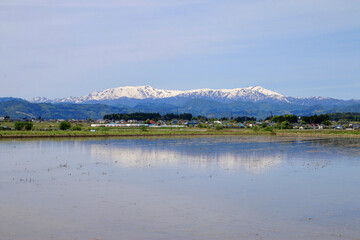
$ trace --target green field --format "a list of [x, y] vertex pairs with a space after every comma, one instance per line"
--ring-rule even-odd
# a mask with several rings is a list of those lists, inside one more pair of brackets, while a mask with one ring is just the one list
[[[251, 129], [227, 129], [217, 130], [213, 128], [148, 128], [144, 129], [138, 128], [120, 128], [92, 127], [87, 123], [81, 125], [81, 130], [58, 130], [58, 123], [35, 123], [33, 129], [29, 131], [0, 130], [0, 138], [38, 137], [83, 137], [126, 136], [165, 136], [200, 135], [268, 135], [291, 136], [337, 136], [356, 137], [360, 137], [360, 130], [354, 130], [350, 131], [346, 130], [332, 130], [328, 129], [320, 130], [307, 130], [279, 129], [275, 129], [271, 131], [266, 131], [262, 129], [253, 130]], [[6, 126], [12, 128], [14, 123], [2, 123], [1, 126]]]

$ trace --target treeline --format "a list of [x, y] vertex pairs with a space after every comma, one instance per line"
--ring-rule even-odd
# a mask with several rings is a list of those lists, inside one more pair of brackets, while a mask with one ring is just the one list
[[315, 124], [328, 123], [326, 122], [330, 120], [330, 119], [329, 115], [325, 114], [317, 115], [316, 114], [311, 116], [306, 116], [302, 117], [302, 121], [308, 124]]
[[169, 113], [170, 114], [166, 114], [162, 116], [162, 119], [165, 120], [179, 119], [184, 120], [191, 120], [193, 118], [192, 114], [188, 113], [179, 114]]
[[205, 121], [214, 121], [218, 120], [223, 121], [230, 121], [228, 120], [234, 121], [239, 123], [248, 122], [255, 122], [257, 121], [256, 117], [251, 117], [245, 116], [239, 117], [233, 118], [235, 117], [227, 118], [229, 117], [213, 118], [208, 118], [204, 116], [199, 115], [199, 116], [191, 118], [193, 119], [191, 120], [196, 120], [204, 122]]
[[276, 116], [272, 117], [272, 121], [277, 123], [281, 123], [285, 121], [288, 121], [290, 123], [296, 123], [298, 121], [298, 117], [296, 115], [292, 115], [288, 114], [286, 115], [280, 116]]
[[316, 114], [311, 116], [307, 116], [299, 117], [295, 115], [289, 114], [281, 116], [273, 116], [271, 120], [276, 123], [281, 123], [286, 121], [290, 123], [297, 123], [299, 119], [301, 119], [301, 123], [304, 124], [317, 124], [326, 123], [328, 124], [329, 119], [330, 121], [330, 117], [328, 114], [324, 114], [318, 115]]
[[[360, 121], [360, 113], [333, 113], [331, 114], [324, 114], [300, 117], [292, 114], [288, 114], [280, 116], [275, 116], [266, 118], [265, 120], [270, 120], [276, 123], [281, 123], [286, 121], [290, 123], [297, 123], [300, 119], [302, 124], [315, 124], [328, 123], [328, 121], [337, 121], [341, 120], [346, 121]], [[135, 113], [117, 113], [104, 115], [103, 119], [116, 121], [117, 120], [126, 120], [124, 121], [133, 120], [144, 121], [148, 119], [156, 121], [161, 120], [165, 120], [167, 121], [175, 119], [182, 120], [194, 120], [203, 121], [214, 120], [218, 120], [217, 118], [213, 118], [209, 119], [204, 116], [200, 116], [195, 117], [190, 113], [184, 113], [178, 114], [170, 113], [163, 115], [158, 114], [160, 113], [149, 113], [137, 112]], [[226, 117], [219, 118], [219, 120], [225, 121], [232, 120], [239, 122], [257, 121], [258, 120], [254, 117], [240, 116], [242, 117], [233, 117], [230, 119]]]
[[[135, 113], [116, 113], [104, 115], [103, 119], [106, 120], [116, 121], [123, 120], [127, 121], [130, 120], [136, 120], [141, 121], [152, 120], [156, 121], [161, 120], [165, 120], [167, 121], [175, 119], [180, 120], [196, 120], [201, 122], [219, 120], [226, 121], [230, 120], [226, 117], [219, 118], [221, 119], [214, 118], [208, 119], [207, 117], [199, 115], [197, 117], [192, 115], [191, 113], [184, 113], [178, 114], [170, 113], [163, 115], [158, 114], [160, 113], [149, 113], [137, 112]], [[251, 117], [244, 116], [240, 117], [232, 118], [230, 119], [237, 122], [256, 121], [256, 117]]]
[[104, 115], [103, 119], [106, 120], [126, 120], [124, 121], [133, 120], [144, 121], [148, 119], [156, 121], [161, 120], [169, 120], [176, 119], [187, 120], [191, 120], [193, 116], [189, 113], [176, 114], [172, 113], [161, 115], [158, 113], [145, 113], [138, 112], [134, 113], [122, 113], [124, 114], [118, 113]]
[[330, 120], [337, 121], [343, 120], [344, 121], [360, 121], [360, 113], [353, 113], [350, 112], [346, 113], [335, 113], [329, 114]]
[[245, 116], [241, 117], [238, 117], [233, 119], [237, 122], [242, 122], [250, 121], [254, 121], [258, 120], [254, 117], [250, 117]]

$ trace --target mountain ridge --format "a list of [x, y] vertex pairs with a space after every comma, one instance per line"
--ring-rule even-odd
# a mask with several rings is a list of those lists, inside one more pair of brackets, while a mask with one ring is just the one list
[[93, 101], [114, 100], [124, 98], [144, 100], [147, 99], [159, 99], [179, 97], [188, 97], [193, 98], [206, 97], [216, 99], [227, 99], [235, 100], [239, 98], [243, 98], [249, 100], [258, 101], [265, 96], [269, 98], [275, 98], [281, 101], [285, 96], [281, 94], [268, 90], [259, 86], [243, 88], [227, 89], [205, 89], [183, 90], [172, 90], [156, 89], [147, 85], [142, 86], [129, 86], [106, 89], [102, 91], [97, 91], [81, 97], [58, 98], [53, 100], [47, 98], [39, 97], [29, 99], [29, 101], [38, 103], [43, 102], [48, 102], [57, 103], [62, 102], [83, 103], [89, 101]]
[[264, 88], [260, 86], [252, 86], [244, 88], [224, 89], [212, 89], [176, 90], [172, 90], [156, 89], [147, 85], [142, 86], [129, 86], [106, 89], [102, 91], [96, 91], [84, 96], [52, 99], [40, 97], [30, 99], [27, 101], [34, 103], [56, 103], [91, 104], [103, 104], [120, 107], [135, 107], [139, 104], [152, 104], [161, 106], [165, 104], [171, 104], [175, 106], [181, 106], [190, 100], [195, 99], [200, 99], [224, 103], [241, 102], [284, 104], [288, 104], [306, 106], [323, 106], [329, 108], [336, 106], [347, 106], [356, 104], [360, 104], [360, 100], [344, 100], [326, 97], [317, 97], [298, 98], [284, 95]]
[[113, 88], [109, 88], [102, 91], [96, 91], [84, 96], [78, 97], [73, 97], [50, 99], [42, 97], [37, 97], [28, 99], [29, 102], [36, 103], [74, 103], [78, 104], [97, 103], [101, 103], [111, 105], [123, 105], [134, 106], [141, 102], [155, 101], [160, 102], [166, 101], [175, 104], [178, 102], [183, 103], [191, 99], [203, 99], [224, 102], [240, 101], [247, 102], [287, 103], [310, 106], [313, 105], [334, 105], [338, 106], [355, 104], [359, 104], [360, 100], [344, 100], [326, 97], [319, 97], [319, 96], [303, 98], [298, 98], [284, 95], [264, 88], [260, 86], [252, 86], [244, 88], [224, 89], [212, 89], [176, 90], [171, 90], [157, 89], [147, 85], [142, 86], [128, 86]]
[[31, 114], [35, 116], [41, 116], [45, 118], [88, 118], [101, 118], [101, 115], [110, 113], [147, 112], [158, 112], [162, 114], [171, 113], [182, 113], [186, 112], [195, 115], [202, 115], [211, 117], [234, 116], [253, 116], [259, 118], [263, 118], [272, 115], [294, 114], [299, 115], [307, 115], [337, 112], [360, 112], [360, 100], [345, 100], [322, 97], [299, 98], [287, 96], [266, 89], [259, 86], [243, 88], [227, 89], [199, 89], [183, 91], [156, 89], [149, 86], [128, 86], [126, 87], [110, 88], [103, 91], [97, 91], [81, 97], [58, 98], [54, 100], [40, 97], [32, 99], [28, 102], [23, 99], [7, 98], [0, 98], [0, 115], [15, 117], [20, 117], [25, 115], [20, 113]]

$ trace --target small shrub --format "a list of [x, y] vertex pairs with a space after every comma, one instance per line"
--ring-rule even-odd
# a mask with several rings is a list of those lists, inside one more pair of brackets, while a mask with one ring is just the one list
[[263, 131], [273, 132], [274, 130], [274, 128], [270, 126], [266, 126], [268, 127], [263, 128]]
[[67, 121], [62, 121], [61, 123], [60, 121], [59, 128], [61, 130], [67, 130], [71, 128], [71, 123]]
[[[98, 131], [108, 131], [111, 129], [108, 127], [102, 127], [104, 126], [96, 128]], [[96, 130], [94, 128], [91, 130]]]
[[143, 125], [140, 127], [140, 131], [145, 132], [147, 132], [148, 131], [148, 127], [144, 125]]
[[251, 128], [253, 131], [259, 131], [260, 130], [259, 126], [256, 125]]
[[29, 131], [32, 130], [33, 126], [33, 123], [31, 122], [26, 122], [24, 126], [25, 130]]
[[200, 123], [198, 125], [199, 128], [207, 128], [207, 125]]
[[219, 124], [220, 125], [216, 125], [215, 128], [217, 130], [223, 130], [223, 126]]
[[75, 131], [81, 131], [82, 129], [83, 128], [79, 125], [75, 125], [77, 126], [73, 126], [71, 129]]
[[14, 128], [16, 128], [14, 129], [19, 131], [22, 130], [24, 126], [24, 122], [15, 122]]
[[15, 122], [14, 128], [19, 131], [24, 130], [30, 131], [33, 127], [33, 123], [31, 122]]

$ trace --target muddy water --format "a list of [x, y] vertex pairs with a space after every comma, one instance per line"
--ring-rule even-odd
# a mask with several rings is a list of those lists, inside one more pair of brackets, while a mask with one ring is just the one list
[[49, 239], [131, 239], [296, 239], [360, 239], [360, 139], [334, 139], [255, 137], [203, 137], [199, 138], [151, 138], [129, 139], [24, 140], [0, 141], [0, 239], [28, 240]]

